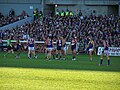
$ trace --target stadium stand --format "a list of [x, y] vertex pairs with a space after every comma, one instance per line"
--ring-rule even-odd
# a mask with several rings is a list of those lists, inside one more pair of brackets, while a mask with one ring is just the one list
[[27, 17], [29, 17], [29, 15], [24, 11], [23, 10], [21, 14], [17, 16], [16, 14], [15, 16], [15, 12], [12, 8], [9, 12], [9, 15], [5, 16], [0, 12], [0, 27], [7, 25], [12, 23], [23, 19]]
[[118, 16], [112, 16], [114, 15], [108, 16], [97, 16], [93, 15], [87, 16], [80, 16], [74, 15], [76, 16], [63, 16], [65, 17], [57, 16], [51, 17], [50, 15], [49, 17], [47, 16], [43, 17], [43, 19], [40, 18], [34, 21], [29, 23], [24, 23], [26, 24], [22, 25], [19, 27], [14, 28], [10, 30], [9, 29], [2, 31], [0, 31], [1, 34], [0, 35], [2, 35], [2, 39], [7, 39], [7, 36], [10, 35], [11, 35], [13, 40], [16, 40], [18, 36], [21, 36], [21, 40], [27, 40], [30, 36], [31, 35], [36, 39], [34, 40], [40, 41], [44, 41], [47, 36], [50, 35], [54, 37], [55, 38], [58, 36], [67, 36], [67, 34], [69, 34], [69, 38], [66, 40], [69, 41], [71, 40], [72, 33], [73, 34], [76, 36], [79, 43], [79, 49], [82, 51], [84, 51], [87, 44], [89, 40], [88, 39], [89, 37], [93, 37], [93, 40], [94, 38], [96, 48], [101, 45], [101, 41], [102, 37], [104, 37], [110, 42], [110, 46], [120, 47], [120, 37], [119, 28], [120, 17]]
[[[67, 41], [70, 41], [71, 39], [72, 34], [74, 34], [77, 38], [79, 45], [79, 49], [80, 51], [84, 51], [86, 46], [88, 42], [88, 37], [92, 37], [95, 42], [95, 44], [96, 48], [101, 45], [101, 41], [102, 37], [104, 37], [110, 42], [110, 46], [119, 47], [120, 47], [120, 18], [118, 15], [118, 6], [120, 7], [119, 3], [118, 5], [118, 0], [100, 0], [102, 1], [96, 0], [68, 0], [70, 1], [64, 0], [54, 0], [40, 0], [40, 2], [36, 1], [32, 1], [28, 2], [24, 0], [24, 2], [20, 0], [16, 1], [12, 0], [14, 1], [12, 3], [8, 1], [3, 1], [2, 0], [1, 5], [7, 8], [4, 9], [8, 10], [8, 9], [4, 3], [8, 2], [9, 5], [15, 7], [23, 7], [24, 5], [25, 10], [19, 15], [12, 20], [10, 20], [11, 21], [17, 20], [23, 18], [25, 17], [23, 16], [28, 16], [28, 14], [33, 15], [34, 19], [35, 20], [27, 24], [25, 21], [24, 25], [20, 25], [12, 28], [12, 29], [9, 28], [4, 30], [0, 30], [0, 38], [1, 36], [3, 40], [6, 40], [8, 35], [12, 36], [12, 39], [15, 40], [19, 36], [21, 36], [21, 40], [27, 40], [30, 36], [31, 35], [38, 41], [44, 41], [48, 34], [55, 38], [58, 36], [66, 36], [69, 34]], [[7, 20], [5, 19], [7, 22], [0, 20], [1, 24], [1, 26], [9, 23], [9, 17]], [[15, 10], [11, 9], [9, 15], [11, 18], [15, 14], [11, 15], [13, 11]], [[4, 16], [1, 12], [0, 17]], [[23, 9], [24, 8], [19, 8], [20, 11]], [[16, 11], [18, 13], [19, 11]]]
[[25, 22], [28, 23], [32, 21], [32, 17], [26, 17], [26, 18], [12, 23], [4, 26], [0, 27], [0, 30], [5, 30], [9, 28], [10, 29], [15, 28], [17, 26], [18, 27], [25, 24]]

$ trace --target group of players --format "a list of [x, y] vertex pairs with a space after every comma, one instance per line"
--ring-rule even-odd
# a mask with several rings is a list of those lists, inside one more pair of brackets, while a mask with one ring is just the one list
[[[66, 44], [66, 37], [62, 37], [58, 36], [56, 41], [56, 45], [54, 45], [54, 40], [49, 36], [48, 36], [45, 41], [44, 46], [45, 44], [45, 49], [46, 59], [49, 60], [53, 57], [53, 59], [56, 59], [56, 60], [61, 59], [59, 60], [65, 59], [69, 59], [67, 58], [67, 54], [68, 46]], [[35, 52], [35, 42], [33, 38], [29, 38], [27, 42], [28, 42], [28, 58], [32, 59], [30, 58], [32, 58], [32, 54], [35, 56], [33, 57], [37, 59], [37, 56]], [[99, 64], [101, 67], [103, 60], [103, 55], [106, 54], [106, 57], [108, 61], [107, 67], [108, 66], [110, 65], [110, 60], [108, 52], [108, 45], [109, 47], [108, 41], [103, 38], [102, 43], [103, 41], [103, 46], [104, 48], [100, 58], [100, 64]], [[70, 43], [71, 47], [72, 55], [72, 60], [76, 60], [76, 55], [77, 41], [77, 37], [73, 36], [70, 37], [72, 37], [71, 40], [71, 45]], [[92, 54], [94, 50], [95, 44], [94, 46], [94, 42], [90, 36], [89, 41], [89, 42], [86, 48], [88, 49], [85, 49], [89, 51], [90, 59], [92, 62]], [[8, 52], [3, 56], [6, 57], [6, 55], [10, 53], [14, 53], [13, 48], [11, 41], [11, 37], [9, 37], [7, 41], [7, 46]], [[17, 46], [16, 49], [17, 49], [17, 53], [16, 58], [20, 58], [21, 46], [20, 37], [18, 37], [18, 39], [16, 41]], [[55, 57], [56, 55], [56, 58]]]

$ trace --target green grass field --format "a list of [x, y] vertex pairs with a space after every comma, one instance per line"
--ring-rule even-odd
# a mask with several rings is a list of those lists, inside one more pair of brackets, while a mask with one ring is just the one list
[[95, 56], [93, 57], [93, 61], [89, 61], [89, 55], [77, 55], [77, 60], [75, 61], [71, 61], [72, 57], [70, 54], [68, 60], [56, 60], [46, 61], [45, 59], [45, 55], [43, 54], [38, 54], [38, 59], [28, 59], [27, 57], [27, 53], [22, 53], [20, 59], [14, 59], [16, 58], [12, 55], [11, 54], [9, 55], [5, 58], [2, 56], [6, 53], [4, 52], [0, 52], [0, 90], [120, 90], [120, 57], [110, 57], [111, 59], [111, 66], [106, 66], [107, 64], [107, 60], [104, 58], [103, 66], [98, 66], [99, 62], [99, 56]]

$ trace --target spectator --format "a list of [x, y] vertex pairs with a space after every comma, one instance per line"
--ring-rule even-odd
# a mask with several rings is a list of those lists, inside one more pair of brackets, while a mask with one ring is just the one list
[[15, 16], [15, 12], [12, 7], [10, 11], [9, 10], [9, 15], [10, 17], [14, 17]]

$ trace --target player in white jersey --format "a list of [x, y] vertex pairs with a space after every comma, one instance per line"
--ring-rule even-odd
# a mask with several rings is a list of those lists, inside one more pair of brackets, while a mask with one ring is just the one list
[[94, 40], [93, 42], [92, 38], [89, 38], [90, 41], [89, 42], [87, 46], [88, 50], [89, 49], [90, 61], [92, 61], [92, 53], [94, 50]]
[[46, 52], [48, 61], [49, 60], [51, 59], [51, 53], [53, 49], [53, 40], [49, 37], [48, 36], [45, 42], [46, 46]]
[[38, 58], [37, 57], [35, 53], [35, 50], [34, 45], [35, 47], [35, 42], [33, 38], [29, 38], [31, 39], [28, 39], [28, 58], [32, 59], [31, 58], [31, 54], [35, 55], [34, 56], [34, 58]]

